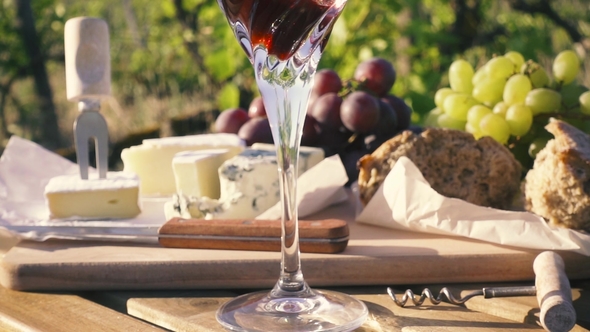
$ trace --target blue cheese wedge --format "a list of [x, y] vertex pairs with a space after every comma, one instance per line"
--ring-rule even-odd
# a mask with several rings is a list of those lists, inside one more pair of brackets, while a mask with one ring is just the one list
[[280, 200], [279, 192], [278, 169], [276, 154], [271, 151], [248, 149], [237, 156], [225, 162], [219, 169], [219, 175], [221, 190], [221, 194], [218, 204], [209, 201], [199, 202], [198, 208], [207, 218], [218, 219], [252, 218], [265, 211]]
[[[176, 196], [167, 208], [167, 217], [175, 216], [185, 216], [189, 215], [193, 218], [216, 219], [242, 219], [254, 218], [267, 210], [280, 201], [280, 194], [277, 159], [275, 150], [262, 146], [262, 149], [247, 149], [238, 155], [224, 162], [218, 170], [220, 185], [220, 198], [216, 200], [208, 197], [200, 197], [181, 195]], [[299, 174], [303, 173], [323, 159], [323, 152], [320, 148], [321, 154], [321, 159], [319, 153], [311, 150], [303, 165], [305, 166], [299, 168]]]
[[224, 161], [227, 160], [228, 149], [215, 149], [211, 150], [186, 151], [175, 154], [172, 163], [176, 186], [176, 192], [180, 195], [196, 197], [207, 197], [217, 199], [220, 197], [220, 181], [218, 175], [218, 170]]
[[89, 219], [124, 219], [136, 217], [141, 211], [139, 203], [139, 179], [136, 174], [125, 172], [107, 172], [107, 179], [99, 179], [97, 173], [91, 173], [88, 180], [81, 179], [78, 174], [53, 177], [45, 187], [45, 195], [51, 218], [64, 219], [72, 218]]
[[140, 179], [140, 192], [142, 196], [172, 196], [176, 191], [176, 184], [172, 166], [173, 159], [176, 154], [183, 151], [192, 151], [210, 149], [228, 149], [226, 157], [230, 158], [240, 153], [245, 147], [244, 141], [234, 134], [216, 133], [212, 134], [195, 135], [144, 140], [141, 145], [133, 146], [122, 151], [121, 156], [124, 166], [124, 171], [136, 173]]

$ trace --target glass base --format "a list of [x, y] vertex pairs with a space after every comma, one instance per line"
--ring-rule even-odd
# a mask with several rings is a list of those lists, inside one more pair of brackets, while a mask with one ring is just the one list
[[367, 317], [368, 309], [364, 303], [349, 295], [337, 292], [324, 290], [313, 290], [304, 296], [273, 297], [269, 291], [250, 293], [237, 297], [221, 306], [217, 312], [216, 317], [218, 321], [222, 326], [231, 331], [254, 332], [284, 331], [301, 332], [319, 331], [326, 332], [338, 332], [351, 331], [361, 326]]

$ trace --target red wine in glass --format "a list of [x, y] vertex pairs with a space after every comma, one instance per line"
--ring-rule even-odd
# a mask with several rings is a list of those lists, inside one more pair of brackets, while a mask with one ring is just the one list
[[296, 187], [298, 153], [307, 105], [316, 69], [334, 24], [344, 7], [346, 0], [217, 0], [232, 29], [254, 67], [257, 84], [262, 96], [277, 151], [277, 158], [282, 210], [281, 262], [279, 279], [272, 290], [242, 295], [221, 306], [216, 315], [218, 322], [227, 329], [233, 331], [331, 331], [350, 331], [362, 325], [368, 313], [367, 307], [360, 301], [349, 295], [332, 291], [311, 289], [304, 280], [300, 264], [298, 222], [297, 218]]
[[220, 0], [226, 10], [226, 15], [231, 25], [246, 24], [245, 28], [250, 37], [251, 45], [263, 45], [269, 54], [274, 55], [281, 60], [286, 60], [293, 56], [294, 52], [299, 48], [315, 25], [329, 10], [334, 1], [326, 1], [304, 0], [299, 1], [281, 0], [246, 0], [242, 1], [230, 0]]

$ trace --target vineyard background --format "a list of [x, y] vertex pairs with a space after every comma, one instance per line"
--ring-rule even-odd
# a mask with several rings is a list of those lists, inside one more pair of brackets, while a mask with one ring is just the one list
[[[110, 28], [113, 97], [103, 103], [102, 112], [109, 125], [112, 152], [115, 156], [123, 147], [138, 143], [142, 138], [207, 132], [218, 111], [237, 106], [246, 107], [257, 93], [251, 66], [239, 46], [214, 0], [166, 0], [162, 1], [132, 0], [75, 1], [43, 0], [3, 0], [0, 4], [0, 151], [11, 135], [19, 135], [68, 156], [73, 150], [72, 124], [78, 113], [76, 105], [66, 100], [63, 43], [64, 24], [70, 17], [91, 16], [106, 19]], [[549, 68], [553, 57], [561, 50], [573, 48], [583, 61], [577, 83], [590, 87], [590, 0], [425, 0], [378, 0], [366, 1], [350, 0], [335, 28], [319, 67], [335, 69], [343, 78], [349, 78], [360, 61], [376, 56], [391, 60], [399, 74], [392, 93], [404, 98], [414, 111], [413, 122], [420, 125], [425, 114], [434, 107], [433, 96], [437, 89], [448, 84], [446, 72], [453, 59], [464, 58], [477, 67], [495, 55], [515, 50]]]

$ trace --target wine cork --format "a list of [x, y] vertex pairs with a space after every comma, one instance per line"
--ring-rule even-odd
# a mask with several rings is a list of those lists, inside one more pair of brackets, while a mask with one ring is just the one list
[[536, 277], [535, 283], [537, 294], [537, 298], [540, 308], [540, 320], [541, 324], [547, 331], [554, 332], [565, 332], [569, 331], [575, 326], [576, 320], [576, 313], [573, 307], [571, 290], [569, 281], [565, 273], [565, 265], [562, 258], [554, 252], [546, 251], [538, 255], [533, 263], [533, 267]]
[[103, 19], [88, 17], [77, 17], [68, 20], [65, 25], [64, 39], [67, 98], [70, 101], [78, 101], [86, 99], [90, 100], [103, 98], [111, 95], [111, 79], [109, 35], [109, 31], [107, 23]]

